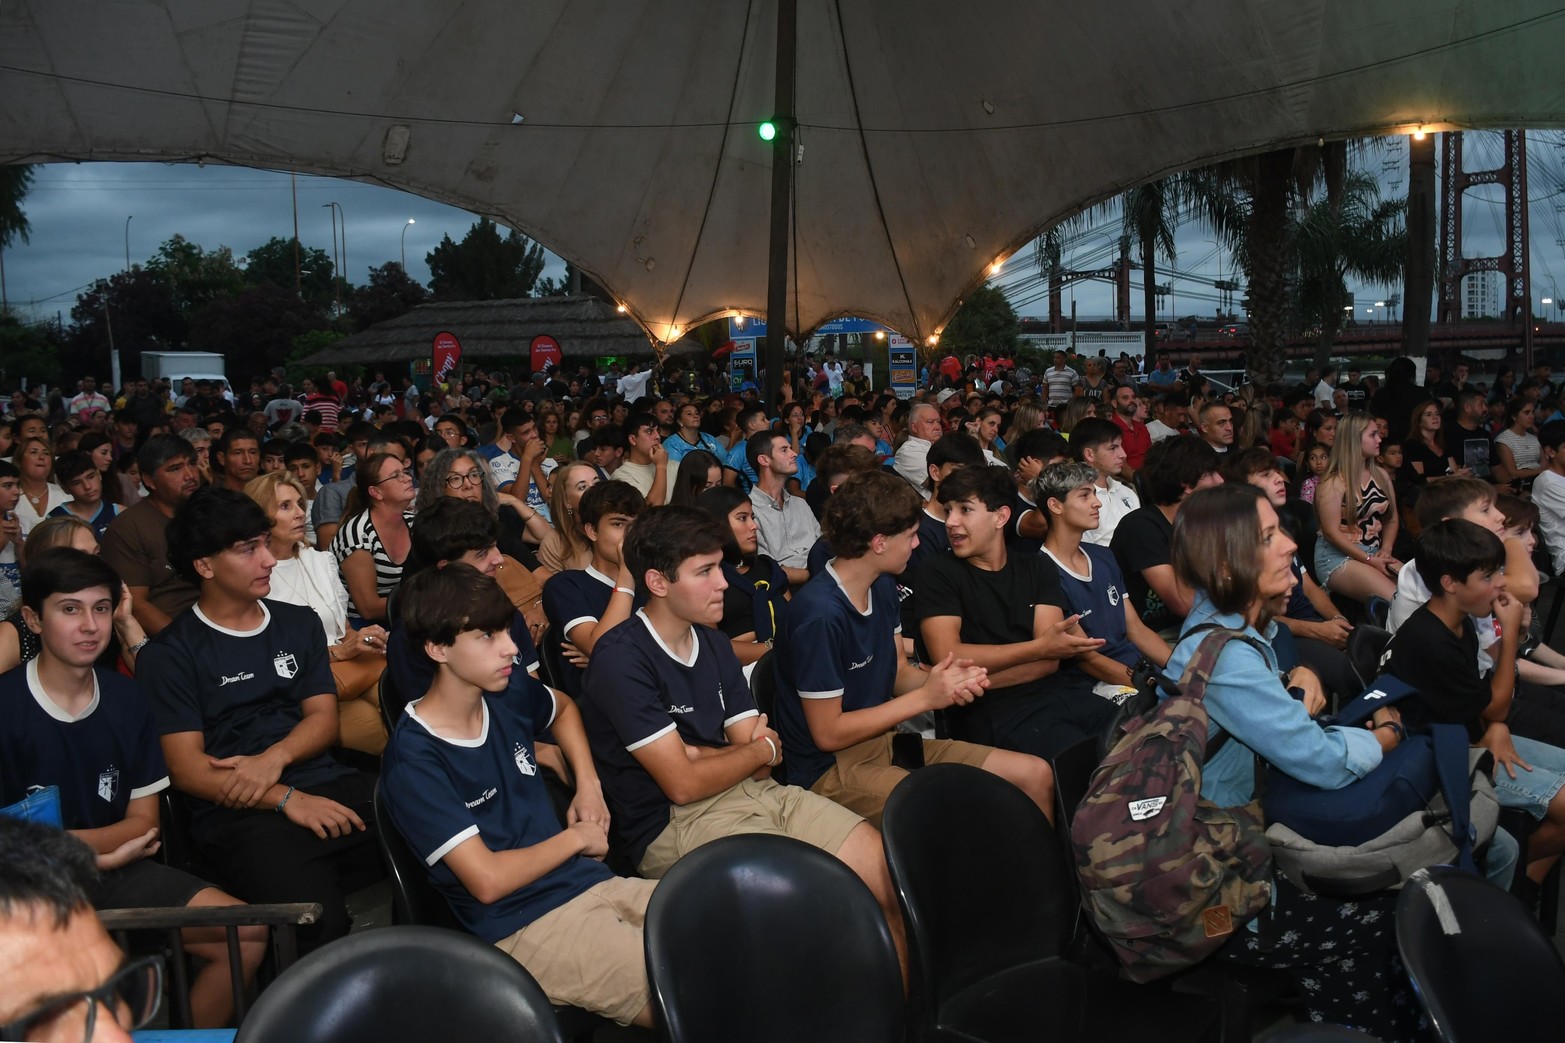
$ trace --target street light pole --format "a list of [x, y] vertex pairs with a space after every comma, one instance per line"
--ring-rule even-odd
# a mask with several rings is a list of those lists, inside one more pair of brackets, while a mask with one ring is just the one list
[[338, 249], [336, 204], [330, 202], [321, 206], [331, 211], [333, 256], [334, 271], [333, 276], [334, 304], [334, 315], [341, 316], [340, 289], [341, 258]]
[[405, 246], [405, 238], [408, 227], [416, 223], [414, 218], [409, 218], [403, 227], [401, 238], [401, 265], [405, 275], [406, 273]]
[[127, 271], [131, 268], [128, 233], [130, 223], [134, 215], [128, 215], [126, 219], [124, 236], [125, 242], [125, 266]]

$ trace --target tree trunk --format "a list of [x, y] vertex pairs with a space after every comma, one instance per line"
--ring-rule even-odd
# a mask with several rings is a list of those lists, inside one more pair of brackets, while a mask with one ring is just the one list
[[1294, 150], [1288, 149], [1266, 153], [1256, 157], [1257, 171], [1251, 194], [1251, 210], [1247, 225], [1247, 273], [1249, 280], [1249, 346], [1244, 354], [1249, 381], [1263, 386], [1280, 378], [1285, 361], [1283, 333], [1287, 306], [1285, 291], [1287, 257], [1286, 246], [1289, 190], [1294, 163]]
[[1436, 177], [1435, 173], [1434, 134], [1426, 134], [1423, 140], [1411, 139], [1409, 146], [1410, 167], [1406, 223], [1408, 246], [1408, 260], [1404, 282], [1403, 305], [1403, 353], [1411, 357], [1427, 356], [1430, 332], [1430, 310], [1435, 281]]
[[1155, 242], [1150, 238], [1143, 236], [1141, 241], [1144, 287], [1144, 309], [1146, 317], [1144, 335], [1145, 355], [1146, 359], [1156, 359], [1156, 283]]

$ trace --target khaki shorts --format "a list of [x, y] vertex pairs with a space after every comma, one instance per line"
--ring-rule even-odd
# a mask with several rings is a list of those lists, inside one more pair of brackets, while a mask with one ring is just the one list
[[[892, 790], [909, 774], [908, 770], [893, 765], [893, 733], [888, 733], [841, 750], [835, 754], [833, 766], [820, 776], [811, 788], [811, 792], [821, 795], [859, 814], [879, 828], [884, 805]], [[954, 740], [924, 739], [923, 744], [925, 764], [956, 763], [981, 767], [995, 748]]]
[[648, 847], [638, 869], [643, 877], [658, 878], [665, 874], [678, 859], [701, 845], [731, 835], [764, 833], [789, 836], [836, 855], [851, 832], [864, 820], [859, 815], [825, 798], [798, 787], [780, 785], [768, 778], [759, 781], [747, 779], [715, 796], [687, 804], [670, 806], [669, 824]]
[[535, 978], [553, 1004], [574, 1006], [606, 1016], [621, 1024], [629, 1024], [650, 1002], [643, 938], [645, 912], [656, 882], [650, 880], [617, 877], [597, 884], [574, 899], [539, 918], [511, 936], [496, 942], [496, 946], [523, 965]]

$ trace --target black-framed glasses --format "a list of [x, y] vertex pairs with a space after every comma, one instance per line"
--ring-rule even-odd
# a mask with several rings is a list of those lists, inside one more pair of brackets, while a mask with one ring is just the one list
[[162, 956], [148, 956], [125, 964], [97, 988], [52, 999], [39, 1009], [0, 1027], [0, 1040], [69, 1039], [74, 1035], [73, 1026], [82, 1024], [82, 1043], [91, 1043], [100, 1007], [127, 1033], [145, 1027], [157, 1013], [162, 997]]
[[465, 485], [481, 485], [484, 477], [481, 471], [473, 471], [463, 474], [449, 473], [445, 476], [444, 481], [447, 487], [455, 489]]
[[387, 482], [405, 478], [411, 481], [413, 477], [412, 471], [403, 469], [384, 476], [372, 484], [377, 485]]

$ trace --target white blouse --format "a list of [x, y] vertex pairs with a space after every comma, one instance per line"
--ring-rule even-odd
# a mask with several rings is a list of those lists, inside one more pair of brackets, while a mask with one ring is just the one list
[[328, 646], [338, 644], [345, 634], [349, 599], [335, 559], [330, 553], [300, 545], [294, 558], [277, 561], [271, 575], [271, 599], [313, 609], [320, 618], [324, 627]]

